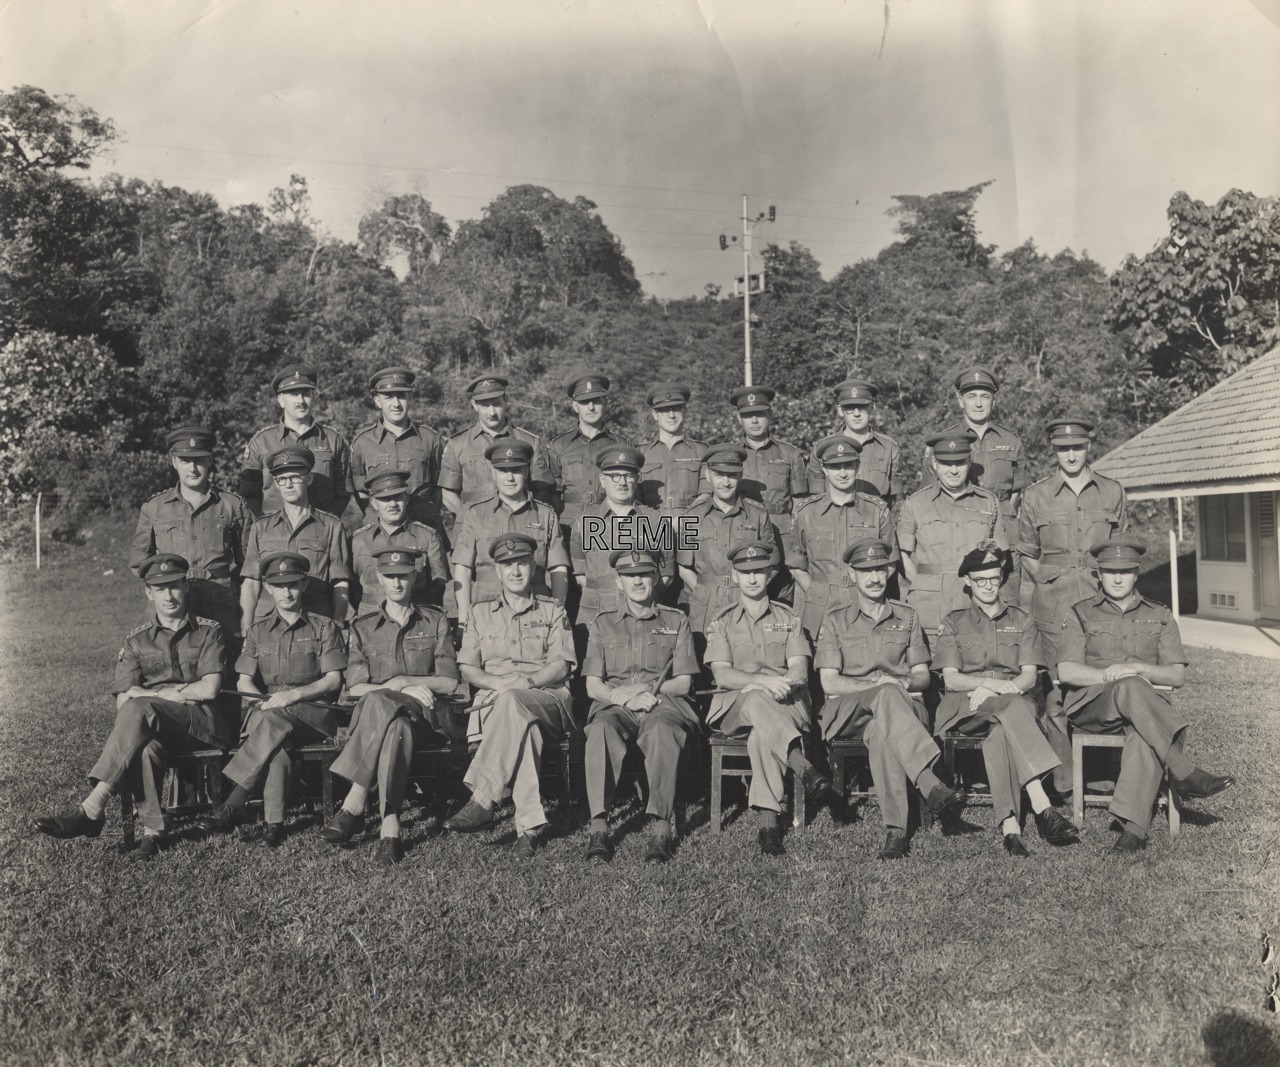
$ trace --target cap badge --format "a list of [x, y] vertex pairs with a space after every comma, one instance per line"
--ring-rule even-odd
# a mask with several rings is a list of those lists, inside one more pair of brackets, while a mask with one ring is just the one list
[[393, 563], [397, 563], [401, 562], [401, 554], [398, 552], [393, 552], [391, 555], [391, 560]]
[[515, 454], [514, 449], [508, 447], [505, 453], [506, 458], [512, 458]]
[[748, 395], [747, 399], [748, 403], [756, 403], [756, 395], [753, 393]]

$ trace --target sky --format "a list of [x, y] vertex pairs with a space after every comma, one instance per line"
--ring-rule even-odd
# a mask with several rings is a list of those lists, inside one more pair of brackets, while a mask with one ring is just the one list
[[567, 199], [586, 196], [622, 241], [647, 292], [666, 299], [700, 294], [707, 283], [730, 287], [742, 269], [741, 244], [721, 253], [718, 234], [741, 235], [744, 192], [751, 217], [775, 204], [778, 219], [754, 225], [755, 247], [795, 240], [812, 250], [827, 277], [893, 241], [892, 196], [939, 192], [993, 180], [977, 206], [981, 237], [1004, 251], [1030, 239], [1042, 252], [1086, 251], [1110, 270], [1128, 253], [1144, 254], [1167, 230], [1165, 208], [1177, 190], [1212, 203], [1234, 186], [1262, 195], [1280, 194], [1280, 0], [546, 0], [296, 0], [9, 0], [0, 10], [0, 88], [26, 83], [75, 98], [115, 121], [122, 136], [94, 169], [213, 193], [223, 205], [260, 202], [296, 172], [307, 177], [317, 221], [336, 238], [354, 239], [359, 218], [389, 195], [419, 191], [452, 223], [472, 217], [510, 185], [532, 181]]

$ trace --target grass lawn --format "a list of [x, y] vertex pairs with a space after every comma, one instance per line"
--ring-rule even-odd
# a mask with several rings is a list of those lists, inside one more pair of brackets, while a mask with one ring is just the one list
[[612, 866], [586, 866], [584, 828], [565, 824], [531, 866], [512, 861], [510, 818], [480, 837], [436, 837], [439, 812], [410, 809], [405, 863], [385, 873], [371, 867], [372, 843], [346, 850], [321, 846], [314, 816], [298, 810], [289, 842], [275, 853], [260, 845], [256, 826], [219, 840], [180, 839], [149, 867], [118, 853], [118, 836], [59, 843], [34, 832], [33, 816], [72, 808], [112, 720], [111, 671], [122, 634], [141, 616], [142, 591], [121, 566], [83, 552], [58, 558], [37, 578], [13, 565], [0, 570], [0, 661], [5, 697], [0, 713], [0, 850], [0, 1064], [895, 1064], [1280, 1065], [1280, 1028], [1263, 1007], [1269, 968], [1259, 963], [1262, 932], [1280, 944], [1276, 849], [1280, 664], [1224, 653], [1196, 652], [1189, 685], [1176, 699], [1195, 719], [1188, 749], [1208, 768], [1237, 775], [1237, 787], [1191, 811], [1175, 844], [1160, 819], [1151, 848], [1133, 860], [1110, 857], [1106, 814], [1091, 808], [1082, 846], [1053, 852], [1030, 833], [1031, 861], [1012, 862], [1000, 850], [989, 808], [968, 809], [975, 832], [953, 837], [919, 834], [906, 862], [878, 865], [879, 814], [838, 827], [824, 809], [778, 860], [756, 856], [754, 819], [737, 818], [723, 834], [707, 826], [705, 801], [689, 806], [692, 829], [668, 867], [644, 866], [638, 834], [624, 839]]

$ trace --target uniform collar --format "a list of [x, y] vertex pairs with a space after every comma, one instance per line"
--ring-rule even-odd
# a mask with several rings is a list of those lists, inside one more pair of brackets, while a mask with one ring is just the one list
[[495, 438], [507, 436], [511, 436], [514, 428], [509, 415], [507, 420], [502, 428], [495, 431], [490, 431], [478, 421], [473, 424], [470, 433], [472, 438], [477, 440], [483, 437]]
[[997, 621], [1008, 615], [1010, 606], [1001, 599], [1000, 609], [995, 615], [991, 616], [987, 615], [979, 605], [971, 600], [968, 610], [976, 621], [981, 622], [985, 620], [989, 620], [993, 622]]
[[404, 432], [397, 436], [391, 428], [387, 426], [383, 419], [379, 418], [375, 423], [375, 427], [379, 434], [379, 440], [385, 440], [387, 435], [392, 435], [397, 441], [415, 434], [419, 431], [417, 425], [412, 419], [408, 420], [407, 427]]
[[519, 616], [535, 609], [538, 603], [536, 595], [531, 589], [527, 605], [518, 609], [513, 606], [508, 598], [507, 592], [504, 587], [501, 593], [500, 599], [493, 603], [503, 605], [513, 616]]
[[[1055, 496], [1064, 489], [1070, 488], [1061, 469], [1059, 468], [1055, 470], [1055, 476], [1057, 480], [1055, 488]], [[1092, 467], [1088, 466], [1085, 469], [1088, 475], [1081, 489], [1086, 488], [1091, 484], [1098, 485]]]
[[272, 612], [266, 617], [272, 631], [286, 631], [308, 627], [312, 624], [309, 615], [305, 610], [300, 612], [298, 620], [292, 624], [288, 624], [273, 605]]
[[744, 510], [743, 499], [740, 493], [729, 510], [720, 509], [715, 502], [713, 493], [698, 505], [704, 514], [709, 515], [714, 512], [719, 513], [727, 517], [739, 514]]
[[1144, 596], [1135, 590], [1128, 607], [1122, 609], [1113, 601], [1108, 598], [1105, 593], [1100, 590], [1093, 599], [1092, 603], [1098, 607], [1104, 607], [1119, 615], [1125, 615], [1149, 603]]
[[958, 500], [970, 495], [976, 495], [976, 491], [977, 487], [971, 482], [967, 480], [959, 493], [954, 495], [948, 493], [939, 480], [933, 483], [933, 491], [931, 499], [935, 500], [942, 496], [948, 496]]
[[396, 529], [389, 531], [385, 529], [380, 521], [373, 523], [372, 536], [374, 538], [381, 536], [389, 538], [408, 532], [408, 518]]
[[499, 493], [497, 492], [495, 487], [494, 495], [490, 499], [492, 503], [492, 509], [495, 514], [502, 510], [506, 510], [515, 513], [519, 513], [534, 505], [536, 501], [526, 487], [526, 499], [518, 506], [513, 508], [504, 503]]
[[756, 623], [773, 612], [773, 603], [768, 598], [764, 600], [764, 609], [757, 615], [752, 615], [740, 594], [738, 600], [733, 609], [733, 619], [737, 620], [746, 619]]
[[321, 424], [313, 419], [309, 427], [300, 434], [287, 424], [283, 417], [278, 424], [284, 437], [291, 435], [299, 440], [319, 433], [321, 429]]
[[754, 445], [744, 432], [741, 436], [741, 442], [744, 447], [757, 452], [763, 451], [775, 445], [776, 441], [770, 436], [761, 445]]
[[[388, 612], [386, 598], [379, 602], [379, 614], [380, 620], [397, 627], [402, 626]], [[407, 628], [411, 628], [416, 621], [421, 621], [424, 617], [415, 605], [411, 604], [409, 613], [406, 621], [403, 625]]]
[[620, 594], [619, 598], [622, 611], [624, 615], [628, 615], [635, 618], [647, 620], [657, 617], [659, 613], [656, 601], [651, 604], [646, 614], [642, 614], [636, 608], [633, 602], [624, 594]]
[[188, 611], [176, 629], [171, 631], [164, 627], [153, 613], [150, 622], [151, 629], [150, 633], [153, 638], [159, 636], [161, 632], [171, 633], [176, 636], [188, 631], [193, 631], [195, 627], [193, 617]]

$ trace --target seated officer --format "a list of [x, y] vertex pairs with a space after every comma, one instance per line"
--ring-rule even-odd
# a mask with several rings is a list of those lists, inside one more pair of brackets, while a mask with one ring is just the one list
[[933, 816], [958, 815], [966, 799], [941, 783], [931, 769], [940, 752], [921, 721], [923, 706], [918, 712], [911, 695], [923, 692], [929, 684], [929, 655], [915, 610], [886, 596], [892, 565], [892, 548], [886, 541], [867, 537], [853, 544], [843, 553], [856, 589], [854, 602], [827, 612], [818, 634], [815, 661], [826, 698], [819, 717], [824, 739], [829, 742], [843, 737], [862, 741], [867, 747], [871, 772], [887, 834], [879, 858], [898, 859], [907, 855], [908, 778], [917, 786]]
[[1182, 800], [1214, 796], [1234, 783], [1233, 777], [1206, 773], [1184, 754], [1180, 735], [1189, 723], [1174, 712], [1168, 699], [1153, 686], [1182, 687], [1187, 663], [1177, 623], [1168, 607], [1146, 599], [1135, 589], [1144, 543], [1126, 539], [1108, 539], [1090, 549], [1097, 562], [1101, 591], [1090, 599], [1080, 601], [1066, 612], [1058, 644], [1059, 676], [1066, 691], [1063, 704], [1072, 729], [1096, 733], [1124, 733], [1125, 742], [1110, 811], [1124, 828], [1112, 849], [1129, 853], [1145, 848], [1152, 810], [1166, 767]]
[[410, 476], [409, 471], [393, 470], [374, 474], [364, 486], [374, 521], [358, 528], [352, 538], [352, 568], [357, 578], [357, 606], [366, 594], [371, 602], [378, 602], [383, 591], [378, 578], [377, 556], [386, 548], [395, 547], [410, 550], [416, 569], [412, 586], [412, 603], [440, 608], [450, 575], [440, 534], [431, 526], [408, 519]]
[[768, 599], [767, 589], [778, 568], [777, 546], [762, 539], [736, 543], [728, 553], [737, 590], [737, 603], [721, 610], [708, 627], [706, 661], [722, 691], [713, 697], [706, 720], [709, 726], [729, 736], [746, 736], [752, 774], [748, 802], [759, 814], [758, 840], [762, 854], [782, 855], [783, 849], [778, 822], [786, 770], [789, 766], [810, 796], [819, 799], [830, 791], [830, 781], [813, 767], [804, 756], [800, 736], [809, 729], [811, 714], [807, 679], [811, 648], [796, 613], [787, 605]]
[[89, 777], [93, 789], [78, 809], [68, 815], [39, 817], [35, 825], [41, 832], [58, 838], [97, 837], [104, 827], [106, 802], [127, 775], [144, 834], [136, 855], [146, 861], [156, 856], [165, 824], [160, 799], [165, 754], [211, 746], [229, 748], [236, 742], [238, 717], [216, 704], [224, 667], [224, 638], [217, 623], [188, 614], [188, 560], [175, 554], [161, 553], [142, 560], [137, 567], [156, 618], [129, 631], [118, 656], [115, 674], [116, 714], [114, 726]]
[[587, 859], [611, 860], [613, 850], [608, 833], [608, 811], [628, 747], [633, 744], [642, 752], [648, 785], [648, 814], [652, 824], [644, 860], [664, 863], [672, 858], [674, 845], [673, 819], [679, 762], [684, 746], [700, 722], [686, 699], [692, 676], [698, 672], [688, 621], [681, 611], [656, 604], [655, 595], [659, 565], [655, 553], [618, 551], [610, 559], [621, 595], [618, 609], [601, 612], [591, 630], [587, 655], [582, 668], [591, 705], [586, 726], [585, 773], [591, 817]]
[[466, 832], [479, 830], [492, 823], [495, 808], [509, 789], [513, 798], [517, 834], [516, 857], [530, 859], [538, 846], [546, 819], [539, 788], [542, 748], [546, 740], [557, 742], [576, 726], [572, 718], [567, 682], [575, 663], [568, 620], [563, 608], [551, 598], [535, 594], [532, 584], [537, 542], [525, 534], [508, 534], [493, 541], [492, 555], [502, 588], [497, 597], [473, 604], [458, 659], [463, 678], [477, 689], [472, 714], [481, 739], [463, 782], [473, 791], [466, 805], [444, 823], [445, 831]]
[[951, 730], [972, 736], [986, 731], [982, 749], [995, 812], [1002, 820], [1001, 830], [1005, 851], [1016, 857], [1030, 856], [1021, 839], [1021, 790], [1025, 787], [1040, 836], [1053, 845], [1070, 845], [1080, 840], [1076, 827], [1051, 807], [1040, 778], [1059, 763], [1036, 723], [1036, 707], [1030, 694], [1037, 686], [1038, 668], [1043, 666], [1039, 631], [1032, 616], [1002, 601], [1002, 585], [1010, 570], [1008, 553], [989, 541], [966, 554], [957, 571], [968, 587], [972, 606], [947, 613], [942, 622], [931, 666], [941, 671], [946, 691], [939, 704], [934, 731], [938, 737]]
[[267, 694], [251, 711], [241, 734], [247, 737], [222, 773], [236, 784], [225, 802], [195, 823], [206, 832], [227, 832], [235, 826], [241, 808], [265, 777], [263, 792], [266, 845], [276, 847], [283, 843], [285, 810], [293, 763], [285, 748], [286, 742], [305, 743], [334, 737], [339, 725], [337, 707], [315, 701], [339, 695], [347, 659], [346, 643], [338, 626], [327, 617], [306, 612], [303, 606], [308, 564], [305, 556], [285, 551], [263, 558], [260, 572], [275, 605], [270, 614], [254, 622], [246, 632], [243, 648], [235, 666], [239, 678], [238, 691], [247, 694]]
[[532, 446], [521, 440], [506, 438], [489, 446], [485, 452], [490, 468], [492, 495], [463, 507], [454, 530], [454, 546], [451, 558], [460, 623], [466, 621], [471, 604], [500, 595], [503, 587], [489, 552], [494, 540], [516, 532], [533, 538], [537, 546], [532, 577], [533, 591], [540, 595], [552, 594], [563, 605], [567, 594], [569, 560], [554, 510], [548, 505], [534, 499], [529, 490], [530, 463], [535, 454]]
[[348, 740], [330, 770], [353, 783], [340, 810], [320, 834], [325, 841], [344, 844], [363, 829], [368, 790], [377, 784], [381, 816], [380, 840], [374, 858], [378, 866], [394, 866], [403, 856], [399, 817], [415, 746], [443, 745], [465, 739], [444, 699], [459, 692], [460, 682], [450, 626], [439, 610], [413, 602], [413, 592], [419, 567], [417, 550], [383, 545], [374, 558], [383, 599], [370, 598], [351, 625], [347, 677], [348, 695], [358, 699], [352, 716]]

